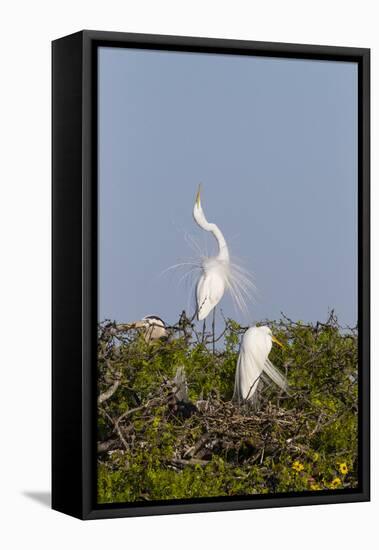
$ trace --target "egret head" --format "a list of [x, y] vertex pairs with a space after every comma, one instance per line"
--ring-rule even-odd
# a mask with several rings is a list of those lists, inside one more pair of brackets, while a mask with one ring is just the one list
[[194, 206], [193, 211], [193, 216], [197, 224], [201, 227], [203, 227], [208, 224], [203, 211], [201, 203], [201, 184], [199, 184], [197, 192]]
[[267, 326], [259, 326], [261, 327], [256, 327], [262, 334], [266, 335], [266, 336], [270, 341], [270, 342], [274, 343], [283, 348], [284, 348], [284, 345], [272, 334], [272, 330]]

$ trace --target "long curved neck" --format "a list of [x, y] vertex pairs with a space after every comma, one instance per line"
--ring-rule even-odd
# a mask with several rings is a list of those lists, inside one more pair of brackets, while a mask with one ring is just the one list
[[218, 259], [221, 260], [225, 261], [229, 261], [229, 252], [227, 244], [223, 235], [221, 231], [216, 224], [212, 223], [208, 223], [209, 228], [208, 231], [212, 232], [212, 233], [217, 241], [219, 248], [219, 252], [217, 256]]
[[217, 225], [213, 223], [208, 222], [200, 205], [195, 204], [193, 215], [196, 222], [200, 227], [206, 231], [211, 232], [214, 236], [217, 241], [219, 248], [217, 258], [224, 261], [229, 262], [229, 251], [224, 237], [221, 231]]
[[199, 226], [203, 229], [207, 231], [212, 233], [217, 241], [219, 248], [217, 259], [228, 262], [230, 261], [229, 255], [229, 251], [224, 237], [221, 231], [217, 225], [213, 223], [209, 223], [206, 218], [203, 210], [201, 205], [200, 196], [200, 189], [199, 189], [194, 206], [193, 211], [193, 215], [194, 219]]

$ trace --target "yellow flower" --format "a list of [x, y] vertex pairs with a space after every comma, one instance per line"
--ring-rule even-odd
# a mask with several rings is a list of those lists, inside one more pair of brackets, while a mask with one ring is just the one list
[[339, 467], [339, 471], [340, 469], [341, 474], [346, 475], [348, 472], [348, 468], [346, 463], [340, 463]]
[[305, 469], [304, 468], [303, 464], [302, 464], [298, 461], [294, 461], [292, 465], [292, 469], [296, 471], [298, 473]]
[[313, 491], [319, 490], [322, 488], [318, 485], [320, 484], [314, 483], [313, 482], [310, 486], [310, 489]]
[[335, 477], [331, 483], [331, 487], [334, 489], [340, 486], [342, 482], [341, 482], [340, 478], [336, 477], [336, 479]]

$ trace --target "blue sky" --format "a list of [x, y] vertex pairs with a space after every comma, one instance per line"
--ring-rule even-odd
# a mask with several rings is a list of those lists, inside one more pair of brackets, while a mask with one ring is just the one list
[[325, 320], [329, 309], [334, 308], [342, 323], [355, 324], [357, 317], [357, 65], [351, 63], [109, 48], [100, 48], [99, 57], [99, 320], [109, 318], [124, 322], [154, 313], [172, 324], [190, 304], [188, 286], [179, 282], [183, 272], [172, 270], [164, 273], [168, 267], [196, 255], [187, 240], [194, 239], [202, 249], [214, 250], [213, 238], [196, 226], [192, 218], [192, 207], [199, 182], [203, 183], [203, 207], [209, 221], [219, 225], [230, 247], [232, 255], [253, 273], [257, 291], [246, 315], [236, 312], [230, 298], [226, 295], [220, 304], [224, 314], [245, 323], [279, 318], [282, 311], [291, 318], [306, 321]]

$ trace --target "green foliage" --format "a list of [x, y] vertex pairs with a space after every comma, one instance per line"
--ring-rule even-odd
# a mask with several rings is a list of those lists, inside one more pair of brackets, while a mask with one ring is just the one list
[[[280, 395], [276, 389], [269, 387], [263, 393], [258, 410], [235, 406], [231, 401], [240, 338], [245, 329], [228, 319], [221, 338], [214, 344], [214, 335], [197, 333], [189, 322], [171, 328], [171, 336], [165, 341], [145, 342], [144, 334], [109, 323], [100, 324], [98, 358], [99, 394], [103, 395], [116, 382], [116, 390], [99, 405], [98, 424], [99, 455], [98, 460], [98, 503], [175, 499], [341, 489], [357, 487], [357, 333], [353, 329], [341, 330], [332, 314], [326, 324], [309, 325], [284, 319], [279, 322], [268, 322], [277, 338], [285, 344], [285, 348], [273, 347], [270, 357], [274, 364], [287, 374], [290, 390], [289, 395]], [[179, 414], [171, 384], [179, 366], [184, 368], [187, 380], [189, 400], [198, 407], [192, 415]]]

